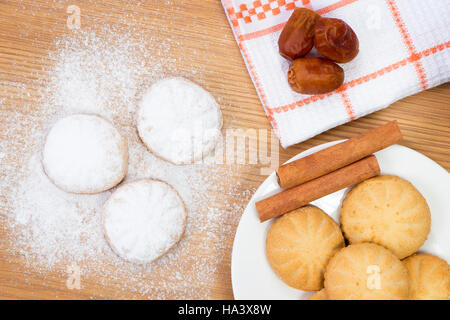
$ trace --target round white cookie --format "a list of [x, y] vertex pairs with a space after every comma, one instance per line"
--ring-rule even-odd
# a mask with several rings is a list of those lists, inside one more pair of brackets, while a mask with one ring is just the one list
[[199, 86], [183, 78], [168, 78], [153, 84], [144, 94], [140, 102], [137, 117], [137, 126], [139, 135], [144, 143], [151, 152], [164, 159], [175, 164], [189, 164], [200, 160], [214, 149], [221, 135], [222, 115], [219, 106], [211, 94]]
[[104, 205], [103, 214], [103, 225], [105, 237], [115, 253], [123, 259], [131, 262], [145, 264], [158, 259], [163, 255], [180, 240], [186, 227], [187, 215], [183, 201], [175, 190], [165, 182], [149, 179], [142, 179], [121, 186], [113, 193]]
[[42, 155], [42, 162], [46, 174], [55, 185], [67, 192], [76, 193], [98, 193], [109, 189], [120, 183], [126, 174], [128, 163], [128, 153], [127, 142], [110, 122], [97, 115], [78, 114], [61, 119], [53, 126], [47, 136]]

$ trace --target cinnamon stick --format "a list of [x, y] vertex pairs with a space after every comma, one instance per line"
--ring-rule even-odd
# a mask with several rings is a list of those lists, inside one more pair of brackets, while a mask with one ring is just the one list
[[344, 188], [354, 185], [379, 174], [380, 170], [376, 157], [372, 155], [347, 166], [295, 187], [281, 192], [275, 195], [260, 201], [256, 203], [256, 208], [261, 222], [265, 221], [301, 207], [315, 200]]
[[329, 173], [350, 164], [387, 147], [398, 142], [402, 139], [402, 135], [396, 120], [366, 132], [348, 140], [282, 166], [277, 171], [278, 182], [281, 188], [288, 189]]

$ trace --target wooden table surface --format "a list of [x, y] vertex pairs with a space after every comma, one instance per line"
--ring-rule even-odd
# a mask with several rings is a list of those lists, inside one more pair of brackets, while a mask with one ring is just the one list
[[[41, 67], [42, 61], [50, 66], [56, 62], [48, 57], [49, 53], [56, 50], [55, 39], [71, 34], [66, 24], [68, 4], [77, 4], [81, 9], [81, 28], [95, 28], [100, 18], [105, 24], [118, 25], [128, 22], [126, 17], [130, 16], [129, 23], [139, 20], [139, 28], [144, 28], [153, 37], [162, 41], [169, 36], [177, 44], [169, 49], [167, 54], [177, 59], [174, 66], [183, 75], [195, 68], [203, 83], [222, 104], [225, 123], [225, 128], [266, 128], [270, 127], [233, 36], [220, 1], [216, 0], [147, 0], [136, 6], [137, 1], [90, 1], [0, 0], [0, 98], [3, 105], [0, 112], [0, 129], [4, 113], [18, 111], [26, 114], [32, 111], [24, 106], [32, 106], [38, 95], [42, 80], [49, 76]], [[450, 170], [450, 86], [448, 83], [401, 100], [383, 110], [328, 131], [307, 141], [284, 150], [280, 146], [280, 163], [302, 151], [325, 142], [351, 137], [367, 129], [372, 128], [394, 119], [398, 121], [404, 135], [403, 145], [423, 153], [446, 169]], [[73, 299], [96, 298], [142, 298], [138, 294], [123, 292], [119, 294], [111, 287], [92, 278], [87, 281], [81, 290], [68, 290], [58, 274], [45, 274], [24, 270], [23, 260], [9, 254], [8, 249], [0, 246], [0, 298], [66, 298]], [[230, 271], [231, 247], [235, 232], [227, 236], [228, 253], [221, 264], [215, 282], [210, 290], [212, 298], [233, 299]], [[236, 174], [243, 190], [254, 190], [265, 178], [255, 166], [239, 166]], [[5, 135], [1, 132], [0, 139], [20, 139]], [[243, 211], [234, 213], [240, 215]]]

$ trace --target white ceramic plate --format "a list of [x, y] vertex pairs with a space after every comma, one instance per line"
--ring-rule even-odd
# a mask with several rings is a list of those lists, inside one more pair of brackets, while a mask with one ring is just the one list
[[[314, 292], [306, 292], [289, 287], [281, 281], [271, 268], [265, 256], [265, 243], [266, 233], [272, 221], [260, 223], [255, 206], [255, 202], [280, 191], [276, 178], [275, 173], [272, 173], [257, 190], [243, 214], [236, 232], [233, 248], [231, 269], [233, 290], [235, 299], [306, 299]], [[450, 262], [450, 176], [448, 172], [429, 158], [411, 149], [398, 145], [394, 145], [375, 154], [379, 162], [382, 174], [390, 174], [399, 176], [409, 181], [420, 191], [427, 201], [431, 211], [432, 218], [431, 233], [420, 251], [434, 254]], [[311, 202], [331, 216], [338, 223], [340, 204], [348, 188]], [[342, 141], [336, 141], [314, 147], [294, 157], [290, 161], [303, 157]]]

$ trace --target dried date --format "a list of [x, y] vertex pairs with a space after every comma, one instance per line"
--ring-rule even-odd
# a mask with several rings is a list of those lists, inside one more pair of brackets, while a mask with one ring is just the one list
[[351, 27], [346, 23], [343, 20], [331, 18], [319, 18], [315, 25], [314, 44], [318, 52], [325, 57], [339, 63], [345, 63], [354, 59], [357, 55], [359, 51], [359, 41], [357, 36]]
[[288, 72], [288, 81], [292, 89], [297, 92], [303, 94], [322, 94], [327, 93], [339, 88], [342, 84], [344, 80], [344, 71], [339, 65], [325, 58], [299, 58], [294, 61]]
[[318, 14], [311, 10], [304, 8], [296, 8], [286, 24], [279, 38], [278, 44], [280, 54], [287, 59], [292, 60], [305, 56], [312, 48], [314, 44], [314, 29], [316, 22], [320, 17]]

